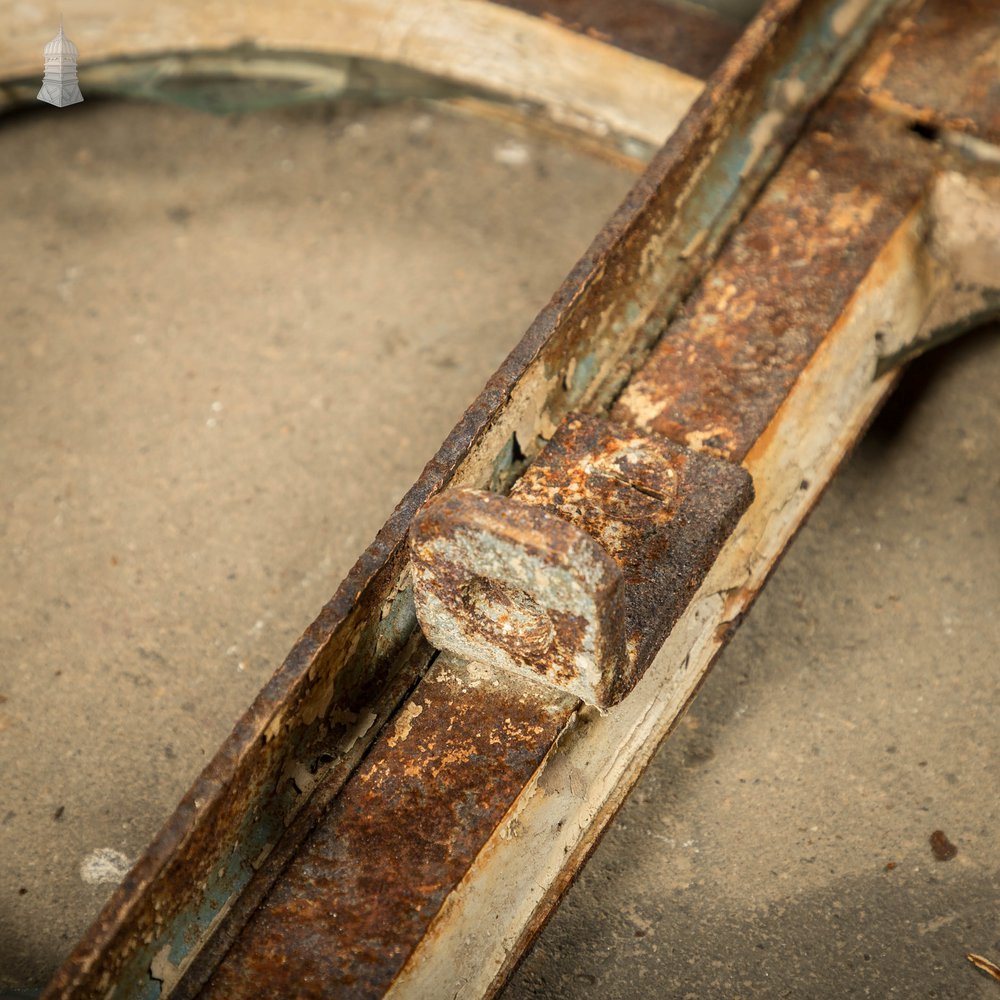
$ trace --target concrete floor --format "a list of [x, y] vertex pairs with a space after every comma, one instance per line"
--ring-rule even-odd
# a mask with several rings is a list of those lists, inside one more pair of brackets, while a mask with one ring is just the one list
[[[0, 640], [0, 987], [40, 986], [93, 916], [128, 860], [134, 859], [489, 374], [628, 187], [631, 177], [548, 142], [411, 106], [338, 115], [305, 110], [222, 120], [161, 107], [93, 105], [6, 121], [0, 131], [0, 449], [0, 590], [5, 609]], [[504, 997], [1000, 997], [962, 957], [966, 948], [1000, 956], [1000, 874], [997, 573], [1000, 339], [984, 332], [919, 366], [815, 512], [674, 738], [664, 747]], [[935, 862], [927, 838], [941, 828], [960, 848], [953, 861]]]

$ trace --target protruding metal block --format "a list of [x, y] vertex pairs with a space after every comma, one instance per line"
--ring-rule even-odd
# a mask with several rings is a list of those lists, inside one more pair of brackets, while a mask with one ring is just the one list
[[437, 496], [415, 517], [410, 536], [417, 616], [428, 639], [438, 647], [472, 659], [548, 681], [592, 704], [607, 704], [619, 699], [625, 664], [623, 577], [617, 564], [598, 543], [584, 531], [541, 508], [479, 490], [456, 490]]
[[620, 701], [635, 685], [706, 574], [719, 549], [754, 496], [750, 477], [741, 467], [593, 417], [571, 415], [515, 487], [510, 498], [474, 490], [451, 491], [434, 498], [415, 519], [410, 535], [417, 617], [432, 643], [465, 657], [536, 677], [603, 709]]

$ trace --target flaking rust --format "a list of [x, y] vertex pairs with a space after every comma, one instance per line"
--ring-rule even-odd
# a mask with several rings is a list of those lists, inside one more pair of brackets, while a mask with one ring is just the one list
[[540, 685], [511, 685], [487, 668], [461, 665], [440, 656], [424, 681], [388, 727], [368, 758], [342, 789], [322, 823], [315, 829], [200, 995], [203, 1000], [247, 1000], [264, 996], [323, 1000], [330, 997], [374, 998], [382, 995], [421, 938], [449, 892], [455, 887], [574, 711], [575, 701]]
[[414, 521], [410, 536], [418, 620], [431, 642], [456, 654], [545, 681], [603, 709], [616, 704], [631, 691], [704, 578], [724, 542], [753, 498], [750, 476], [738, 466], [591, 416], [572, 414], [562, 423], [550, 443], [515, 486], [509, 499], [478, 491], [451, 491], [433, 499]]
[[861, 101], [835, 97], [815, 116], [810, 127], [728, 243], [697, 293], [689, 300], [611, 412], [613, 418], [720, 457], [740, 462], [773, 418], [803, 368], [843, 312], [890, 237], [927, 194], [938, 161], [930, 145], [911, 132], [904, 120], [874, 111]]

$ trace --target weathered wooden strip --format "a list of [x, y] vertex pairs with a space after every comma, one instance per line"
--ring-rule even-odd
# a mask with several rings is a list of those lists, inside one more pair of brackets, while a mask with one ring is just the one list
[[[218, 928], [236, 899], [259, 898], [271, 881], [265, 861], [304, 807], [288, 776], [305, 772], [317, 778], [313, 793], [335, 791], [385, 718], [399, 670], [420, 671], [404, 654], [416, 623], [407, 578], [406, 532], [412, 515], [430, 495], [446, 485], [503, 486], [516, 478], [518, 453], [533, 457], [570, 409], [599, 409], [637, 364], [787, 147], [807, 112], [847, 64], [887, 4], [849, 0], [785, 0], [771, 4], [748, 29], [651, 168], [460, 422], [331, 600], [294, 649], [56, 975], [46, 995], [109, 998], [162, 996]], [[191, 37], [200, 37], [195, 21], [184, 24]]]
[[[196, 0], [176, 0], [167, 19], [146, 3], [97, 0], [87, 5], [86, 15], [68, 19], [66, 29], [80, 50], [81, 83], [86, 92], [92, 65], [108, 65], [132, 78], [126, 61], [194, 52], [229, 54], [235, 74], [242, 58], [261, 62], [256, 71], [284, 79], [294, 67], [282, 55], [299, 53], [303, 77], [329, 89], [349, 70], [349, 64], [307, 65], [307, 53], [384, 61], [456, 84], [482, 89], [540, 106], [557, 121], [600, 135], [612, 132], [659, 146], [675, 127], [702, 89], [702, 82], [682, 72], [525, 13], [483, 0], [352, 0], [319, 4], [306, 0], [291, 0], [278, 6], [231, 2], [206, 6]], [[38, 19], [18, 19], [6, 24], [0, 40], [0, 106], [34, 99], [41, 72], [41, 48], [59, 25], [59, 7], [51, 4], [49, 26], [40, 30]], [[94, 74], [95, 85], [109, 85], [109, 74]], [[264, 66], [269, 54], [276, 65]]]

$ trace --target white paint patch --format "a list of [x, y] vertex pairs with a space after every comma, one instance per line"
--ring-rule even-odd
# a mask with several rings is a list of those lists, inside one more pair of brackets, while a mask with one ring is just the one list
[[108, 883], [116, 885], [121, 882], [131, 866], [129, 859], [123, 853], [111, 848], [97, 848], [84, 858], [80, 865], [80, 876], [85, 883], [93, 885]]
[[835, 34], [842, 37], [854, 28], [867, 6], [868, 0], [848, 0], [841, 8], [835, 12], [831, 20], [831, 26]]
[[151, 978], [160, 982], [161, 986], [161, 993], [169, 993], [170, 989], [175, 985], [179, 977], [179, 968], [170, 960], [171, 944], [167, 943], [157, 952], [152, 961], [149, 970]]
[[524, 144], [512, 140], [508, 141], [494, 148], [493, 157], [496, 162], [509, 166], [518, 167], [524, 166], [530, 162], [530, 152]]
[[377, 719], [377, 714], [370, 711], [365, 711], [356, 720], [352, 720], [355, 724], [346, 730], [337, 745], [338, 752], [342, 754], [348, 753], [358, 741], [366, 735]]
[[748, 138], [750, 149], [747, 157], [740, 172], [741, 179], [748, 176], [772, 143], [778, 128], [786, 117], [786, 113], [781, 110], [773, 109], [763, 113], [751, 130]]
[[400, 742], [405, 741], [409, 734], [413, 721], [423, 712], [423, 705], [411, 703], [407, 704], [396, 719], [393, 735], [387, 739], [388, 745], [393, 748]]

